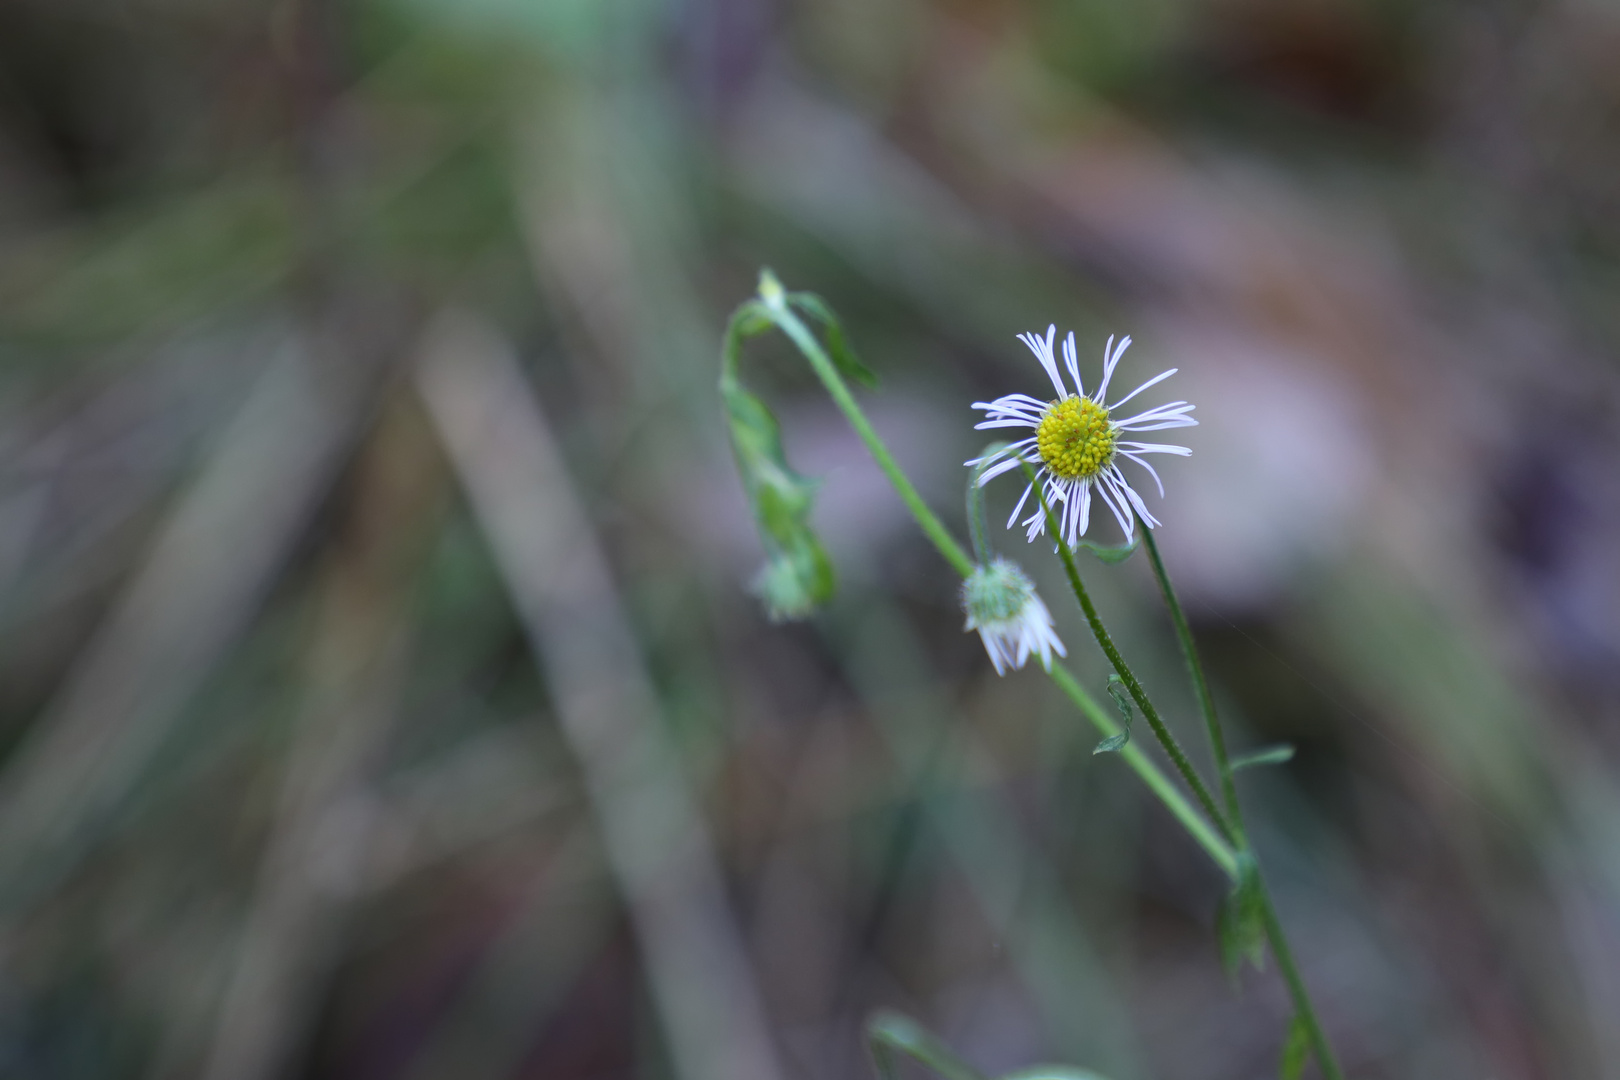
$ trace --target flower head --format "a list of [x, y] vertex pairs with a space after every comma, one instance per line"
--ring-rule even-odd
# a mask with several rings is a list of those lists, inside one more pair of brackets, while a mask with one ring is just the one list
[[[1064, 364], [1074, 385], [1072, 392], [1063, 381], [1053, 349], [1055, 326], [1050, 326], [1044, 339], [1029, 331], [1019, 336], [1044, 368], [1058, 396], [1047, 402], [1025, 394], [1012, 394], [971, 406], [986, 411], [986, 418], [975, 429], [1031, 428], [1034, 434], [966, 464], [983, 467], [980, 485], [1028, 460], [1037, 468], [1037, 481], [1058, 518], [1061, 537], [1073, 549], [1089, 527], [1093, 492], [1108, 506], [1128, 539], [1133, 535], [1136, 517], [1149, 528], [1159, 525], [1119, 467], [1122, 457], [1146, 469], [1163, 497], [1162, 480], [1142, 455], [1160, 453], [1189, 456], [1186, 446], [1130, 441], [1125, 434], [1197, 425], [1190, 415], [1195, 406], [1183, 401], [1158, 406], [1122, 419], [1115, 416], [1121, 405], [1177, 372], [1173, 367], [1110, 404], [1105, 402], [1109, 383], [1123, 353], [1132, 341], [1127, 335], [1116, 347], [1109, 337], [1101, 381], [1092, 395], [1084, 395], [1073, 333], [1063, 341]], [[1022, 522], [1031, 540], [1045, 532], [1045, 516], [1037, 502], [1033, 514]], [[1028, 501], [1033, 485], [1028, 485], [1007, 523], [1010, 529]]]
[[978, 566], [963, 583], [961, 599], [967, 618], [965, 629], [978, 631], [998, 674], [1003, 676], [1007, 667], [1021, 668], [1031, 653], [1038, 653], [1043, 667], [1050, 671], [1052, 650], [1061, 656], [1066, 655], [1065, 648], [1054, 632], [1051, 615], [1036, 593], [1032, 581], [1015, 563], [997, 557], [990, 564]]

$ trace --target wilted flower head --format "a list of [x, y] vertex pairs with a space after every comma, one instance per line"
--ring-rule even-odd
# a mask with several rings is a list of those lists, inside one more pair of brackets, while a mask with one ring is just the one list
[[997, 557], [990, 564], [978, 566], [963, 584], [961, 598], [967, 618], [965, 629], [978, 631], [998, 674], [1003, 676], [1007, 667], [1021, 668], [1032, 652], [1039, 654], [1043, 667], [1050, 671], [1052, 650], [1066, 656], [1065, 648], [1054, 632], [1051, 615], [1036, 593], [1033, 582], [1015, 563]]
[[[1021, 460], [1039, 461], [1037, 477], [1058, 519], [1062, 539], [1074, 548], [1089, 526], [1093, 489], [1112, 512], [1127, 538], [1132, 536], [1136, 516], [1149, 528], [1159, 524], [1119, 469], [1120, 457], [1145, 467], [1163, 496], [1163, 486], [1157, 473], [1142, 455], [1158, 453], [1190, 455], [1188, 447], [1124, 440], [1122, 434], [1197, 425], [1189, 415], [1195, 406], [1179, 400], [1118, 420], [1114, 414], [1119, 407], [1145, 390], [1176, 373], [1176, 369], [1167, 370], [1111, 404], [1105, 404], [1109, 381], [1131, 339], [1127, 335], [1116, 348], [1109, 338], [1101, 381], [1093, 395], [1084, 395], [1072, 332], [1063, 342], [1064, 362], [1075, 388], [1071, 393], [1062, 379], [1053, 349], [1055, 326], [1050, 326], [1044, 339], [1027, 332], [1020, 336], [1048, 374], [1058, 397], [1046, 402], [1024, 394], [1012, 394], [971, 406], [986, 411], [986, 418], [975, 429], [1030, 427], [1035, 434], [966, 464], [985, 466], [979, 484], [1019, 466]], [[1024, 523], [1030, 541], [1045, 531], [1045, 517], [1038, 504]], [[1028, 485], [1008, 521], [1009, 529], [1025, 506], [1034, 485]]]

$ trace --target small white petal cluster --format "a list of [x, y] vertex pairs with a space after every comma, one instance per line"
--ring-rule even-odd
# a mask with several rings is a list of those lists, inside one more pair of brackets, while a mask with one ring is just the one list
[[1032, 581], [1015, 563], [997, 557], [987, 566], [978, 566], [963, 583], [961, 599], [967, 618], [965, 629], [978, 631], [998, 674], [1004, 675], [1008, 667], [1020, 669], [1032, 653], [1039, 655], [1043, 667], [1050, 671], [1052, 651], [1063, 657], [1067, 652], [1055, 633], [1050, 613], [1037, 594]]
[[[1062, 538], [1073, 549], [1089, 527], [1093, 492], [1106, 504], [1128, 539], [1133, 535], [1135, 517], [1151, 528], [1159, 524], [1119, 467], [1120, 457], [1146, 468], [1163, 497], [1163, 482], [1143, 455], [1160, 453], [1187, 456], [1192, 452], [1185, 446], [1124, 440], [1120, 435], [1196, 425], [1189, 402], [1177, 401], [1116, 420], [1119, 407], [1178, 371], [1167, 370], [1110, 404], [1105, 402], [1110, 380], [1132, 338], [1108, 342], [1101, 382], [1089, 397], [1084, 394], [1072, 331], [1063, 342], [1064, 364], [1073, 383], [1073, 392], [1064, 383], [1054, 351], [1055, 326], [1049, 326], [1044, 339], [1028, 331], [1019, 337], [1036, 356], [1056, 390], [1057, 398], [1047, 402], [1025, 394], [1012, 394], [971, 406], [985, 411], [986, 417], [975, 429], [1033, 428], [1036, 434], [969, 462], [969, 466], [985, 465], [980, 485], [1028, 461], [1035, 466], [1048, 503], [1058, 518]], [[1093, 456], [1062, 458], [1048, 453], [1064, 430], [1062, 424], [1071, 417], [1089, 419], [1095, 425], [1086, 431], [1071, 425]], [[1045, 517], [1038, 505], [1024, 522], [1030, 542], [1046, 531]], [[1009, 529], [1029, 500], [1033, 485], [1028, 485], [1008, 521]], [[1054, 439], [1042, 441], [1049, 430]]]

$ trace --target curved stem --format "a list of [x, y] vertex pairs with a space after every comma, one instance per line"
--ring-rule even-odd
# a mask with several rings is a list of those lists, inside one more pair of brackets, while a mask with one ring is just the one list
[[1025, 472], [1034, 488], [1051, 535], [1058, 538], [1057, 545], [1069, 582], [1096, 639], [1169, 757], [1203, 807], [1210, 820], [1215, 823], [1229, 843], [1239, 847], [1238, 833], [1220, 812], [1209, 790], [1145, 693], [1136, 677], [1124, 660], [1102, 622], [1079, 575], [1072, 553], [1062, 540], [1059, 524], [1046, 498], [1043, 486], [1029, 462], [1021, 460]]
[[813, 334], [785, 303], [764, 297], [765, 304], [775, 322], [795, 343], [808, 360], [819, 379], [890, 481], [920, 527], [943, 557], [965, 578], [973, 572], [975, 563], [922, 499], [866, 418], [842, 377]]
[[1171, 616], [1186, 665], [1194, 685], [1210, 742], [1228, 818], [1241, 834], [1241, 811], [1223, 733], [1209, 686], [1202, 667], [1186, 616], [1172, 587], [1151, 529], [1144, 527], [1142, 531], [1154, 573]]
[[966, 512], [974, 554], [981, 566], [988, 566], [993, 557], [985, 518], [984, 499], [980, 478], [987, 467], [987, 463], [982, 462], [970, 472], [966, 492]]

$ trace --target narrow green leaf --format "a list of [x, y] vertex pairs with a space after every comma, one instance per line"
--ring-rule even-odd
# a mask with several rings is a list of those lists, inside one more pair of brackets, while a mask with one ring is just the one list
[[773, 621], [804, 618], [832, 596], [836, 579], [830, 560], [809, 524], [818, 482], [798, 475], [786, 461], [777, 420], [765, 403], [742, 386], [736, 375], [737, 356], [742, 338], [771, 329], [774, 321], [767, 306], [755, 300], [742, 305], [733, 316], [725, 337], [720, 389], [735, 458], [766, 554], [766, 564], [751, 583]]
[[1142, 533], [1137, 530], [1129, 543], [1120, 545], [1104, 545], [1081, 539], [1078, 546], [1084, 549], [1104, 563], [1113, 564], [1122, 562], [1135, 552], [1140, 545]]
[[1120, 751], [1129, 742], [1130, 734], [1128, 730], [1105, 738], [1100, 741], [1093, 750], [1093, 755]]
[[1236, 980], [1246, 962], [1263, 971], [1266, 943], [1264, 900], [1257, 866], [1251, 854], [1240, 852], [1238, 856], [1238, 876], [1231, 892], [1223, 899], [1217, 918], [1219, 940], [1223, 964], [1232, 980]]
[[1122, 717], [1122, 731], [1101, 740], [1093, 750], [1093, 755], [1118, 751], [1129, 743], [1131, 726], [1134, 714], [1131, 702], [1122, 679], [1117, 673], [1111, 673], [1107, 685], [1107, 691], [1114, 702]]
[[1279, 1070], [1279, 1080], [1300, 1080], [1311, 1051], [1309, 1029], [1304, 1017], [1296, 1014], [1291, 1021], [1280, 1057]]
[[1233, 757], [1230, 761], [1230, 767], [1232, 771], [1258, 766], [1282, 764], [1291, 760], [1295, 754], [1295, 747], [1290, 744], [1279, 744]]
[[808, 292], [787, 293], [786, 300], [823, 325], [829, 354], [841, 374], [868, 388], [874, 388], [878, 381], [876, 375], [860, 361], [848, 343], [840, 322], [830, 307], [818, 295]]
[[867, 1041], [881, 1080], [897, 1080], [893, 1053], [902, 1053], [920, 1062], [948, 1080], [984, 1080], [983, 1075], [961, 1060], [941, 1041], [914, 1020], [895, 1012], [881, 1011], [872, 1015], [867, 1024]]

